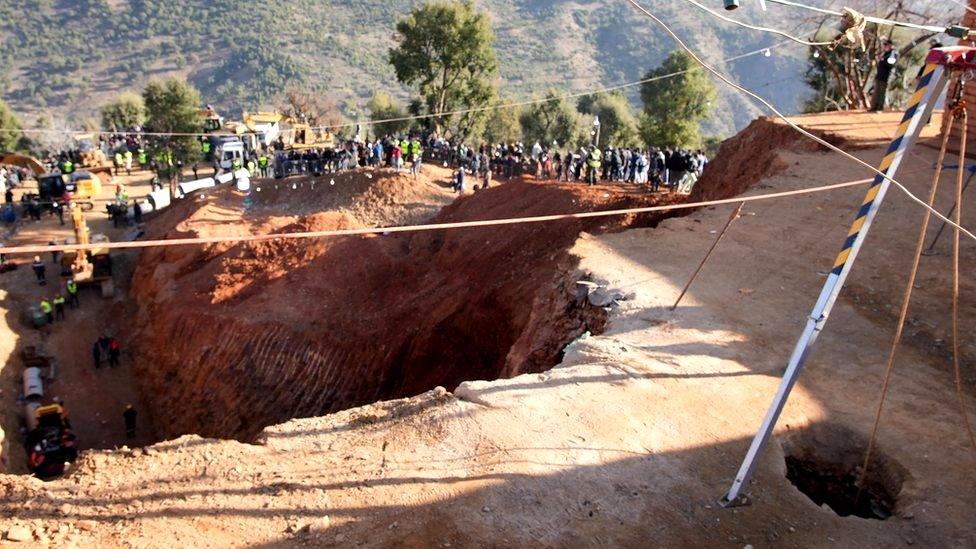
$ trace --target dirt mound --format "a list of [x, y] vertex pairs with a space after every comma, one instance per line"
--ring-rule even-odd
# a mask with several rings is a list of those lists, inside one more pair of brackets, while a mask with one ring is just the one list
[[[827, 149], [801, 135], [784, 123], [772, 117], [763, 117], [755, 120], [743, 131], [722, 143], [716, 156], [708, 165], [700, 180], [694, 187], [690, 197], [690, 201], [704, 201], [725, 198], [740, 194], [762, 179], [781, 173], [789, 167], [789, 163], [783, 159], [782, 153], [790, 151], [797, 152], [823, 150]], [[814, 129], [812, 133], [839, 147], [846, 144], [845, 138], [840, 135]]]
[[416, 179], [406, 171], [399, 173], [387, 169], [344, 172], [317, 177], [313, 176], [255, 183], [251, 215], [259, 216], [280, 214], [303, 215], [325, 211], [347, 212], [366, 226], [380, 226], [415, 223], [433, 216], [439, 209], [452, 201], [455, 196], [449, 192], [451, 171], [437, 166], [425, 166], [421, 175]]

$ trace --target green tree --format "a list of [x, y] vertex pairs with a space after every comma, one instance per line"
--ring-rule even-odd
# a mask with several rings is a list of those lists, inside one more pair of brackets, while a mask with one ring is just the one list
[[15, 115], [1, 99], [0, 102], [0, 151], [18, 151], [26, 148], [28, 144], [24, 136], [20, 131], [22, 127], [19, 121]]
[[645, 143], [658, 146], [696, 147], [701, 144], [700, 124], [711, 113], [716, 94], [715, 86], [705, 73], [697, 69], [695, 61], [684, 51], [674, 50], [661, 66], [648, 72], [644, 79], [665, 76], [670, 77], [646, 82], [641, 87], [641, 96], [643, 107], [640, 132]]
[[[147, 132], [190, 134], [202, 132], [203, 120], [199, 113], [201, 101], [199, 91], [185, 81], [173, 78], [165, 81], [151, 80], [144, 89], [143, 98], [146, 111], [146, 119], [144, 127]], [[162, 159], [161, 173], [175, 180], [176, 171], [175, 167], [179, 162], [190, 163], [199, 159], [201, 150], [198, 138], [191, 135], [166, 135], [153, 137], [149, 143], [149, 153]]]
[[[397, 46], [389, 50], [389, 60], [400, 83], [417, 88], [428, 114], [436, 115], [432, 118], [432, 127], [438, 131], [442, 124], [449, 125], [450, 121], [442, 120], [439, 115], [454, 110], [488, 105], [494, 95], [493, 80], [498, 69], [493, 45], [494, 37], [488, 17], [476, 11], [472, 1], [456, 2], [432, 0], [413, 10], [409, 16], [396, 24]], [[470, 130], [474, 117], [467, 117], [469, 121], [456, 123], [455, 127]]]
[[589, 118], [588, 123], [592, 125], [594, 117], [599, 119], [600, 125], [600, 146], [628, 147], [639, 145], [637, 122], [631, 104], [625, 95], [620, 90], [581, 97], [578, 103], [578, 110]]
[[103, 106], [100, 111], [101, 115], [101, 123], [103, 128], [119, 131], [123, 131], [136, 126], [140, 126], [145, 122], [146, 116], [143, 98], [137, 94], [129, 92], [124, 92], [115, 100]]
[[[368, 110], [372, 121], [403, 118], [407, 116], [406, 109], [387, 93], [380, 91], [375, 93], [367, 103], [366, 107]], [[374, 124], [373, 129], [373, 133], [378, 137], [396, 134], [404, 131], [409, 128], [410, 120], [396, 120], [392, 121]]]
[[522, 137], [522, 129], [520, 121], [521, 110], [517, 107], [509, 107], [507, 108], [500, 108], [493, 110], [487, 120], [484, 135], [484, 140], [489, 143], [508, 143], [520, 140]]
[[531, 143], [538, 141], [540, 144], [551, 145], [555, 142], [561, 147], [574, 144], [580, 132], [581, 116], [566, 99], [560, 98], [555, 91], [549, 91], [545, 97], [546, 101], [529, 106], [523, 112], [521, 116], [521, 124], [525, 140]]

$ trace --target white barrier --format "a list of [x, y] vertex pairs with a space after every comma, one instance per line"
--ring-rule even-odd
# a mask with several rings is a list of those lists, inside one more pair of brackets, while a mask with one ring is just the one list
[[207, 178], [181, 183], [178, 186], [178, 196], [181, 198], [185, 197], [187, 194], [201, 189], [213, 187], [216, 185], [214, 178]]
[[171, 202], [171, 195], [169, 189], [163, 189], [155, 190], [147, 196], [147, 201], [152, 207], [151, 209], [145, 211], [153, 211], [162, 209], [168, 207]]
[[[139, 202], [141, 209], [141, 214], [146, 214], [155, 211], [156, 209], [151, 201], [147, 199], [144, 199]], [[134, 207], [129, 207], [129, 213], [131, 217], [134, 217]]]
[[224, 184], [228, 183], [233, 180], [234, 176], [231, 172], [226, 172], [221, 174], [216, 177], [216, 182], [220, 184]]

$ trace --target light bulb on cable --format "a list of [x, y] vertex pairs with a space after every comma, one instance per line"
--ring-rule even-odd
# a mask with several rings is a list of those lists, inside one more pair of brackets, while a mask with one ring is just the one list
[[812, 57], [816, 59], [820, 57], [819, 51], [817, 51], [815, 50], [812, 55]]
[[770, 57], [771, 55], [771, 50], [768, 48], [767, 48], [763, 51], [763, 55], [766, 57]]
[[897, 59], [893, 56], [889, 56], [886, 60], [889, 65], [893, 65], [896, 64]]

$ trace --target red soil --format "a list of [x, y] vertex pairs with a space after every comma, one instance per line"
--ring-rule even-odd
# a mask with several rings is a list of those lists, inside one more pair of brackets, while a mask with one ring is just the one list
[[[299, 416], [313, 416], [374, 401], [412, 395], [439, 385], [451, 388], [468, 379], [489, 379], [548, 369], [557, 362], [563, 347], [584, 331], [600, 329], [603, 311], [575, 300], [576, 260], [567, 251], [582, 230], [603, 231], [632, 225], [637, 219], [609, 218], [383, 236], [356, 237], [146, 250], [134, 276], [133, 293], [143, 307], [138, 327], [141, 356], [139, 376], [166, 437], [188, 432], [250, 439], [265, 426]], [[589, 188], [579, 185], [513, 182], [458, 199], [434, 218], [435, 222], [526, 216], [652, 205], [668, 198], [614, 186]], [[331, 212], [297, 217], [265, 215], [281, 202], [265, 183], [259, 202], [245, 214], [241, 210], [242, 197], [227, 190], [181, 205], [154, 222], [151, 236], [324, 229], [359, 226], [359, 222], [347, 214]], [[382, 187], [389, 178], [384, 176], [366, 189], [352, 191], [372, 203], [398, 202], [404, 186]], [[315, 192], [305, 180], [305, 193], [322, 193], [330, 178], [319, 178]], [[407, 187], [438, 185], [425, 178]], [[296, 200], [303, 207], [326, 198]]]

